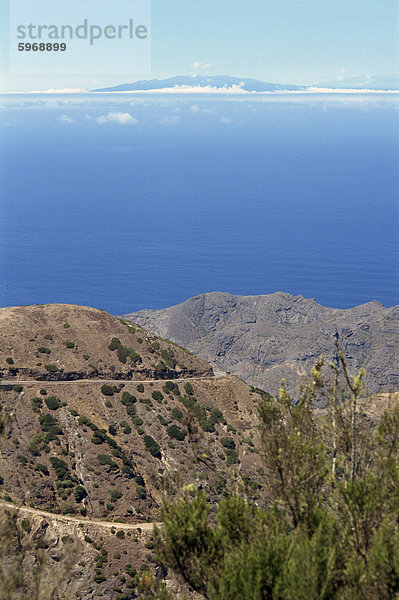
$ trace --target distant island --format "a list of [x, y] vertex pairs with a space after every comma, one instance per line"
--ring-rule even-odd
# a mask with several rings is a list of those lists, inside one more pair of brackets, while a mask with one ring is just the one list
[[399, 91], [399, 75], [390, 75], [383, 77], [372, 77], [368, 76], [351, 78], [345, 78], [341, 80], [320, 83], [310, 86], [266, 82], [255, 79], [234, 77], [222, 75], [214, 76], [204, 76], [182, 75], [164, 79], [143, 80], [129, 83], [123, 83], [115, 86], [95, 89], [91, 92], [113, 92], [178, 91], [228, 92], [245, 93], [300, 92], [312, 92], [329, 90], [362, 91]]

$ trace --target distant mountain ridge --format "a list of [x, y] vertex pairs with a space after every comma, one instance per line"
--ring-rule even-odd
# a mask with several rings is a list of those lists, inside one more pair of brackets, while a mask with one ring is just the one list
[[181, 304], [162, 310], [143, 310], [125, 316], [155, 334], [176, 341], [212, 364], [214, 368], [236, 374], [248, 383], [274, 393], [279, 387], [282, 376], [286, 379], [291, 387], [295, 387], [310, 370], [321, 353], [329, 361], [335, 358], [334, 337], [339, 332], [342, 348], [353, 371], [363, 366], [367, 371], [367, 383], [372, 392], [399, 389], [399, 306], [386, 308], [379, 302], [372, 302], [346, 310], [325, 307], [310, 299], [280, 292], [261, 296], [241, 296], [218, 292], [212, 292], [194, 297]]
[[124, 83], [114, 86], [95, 89], [91, 92], [118, 92], [163, 90], [177, 88], [207, 88], [221, 90], [230, 90], [235, 89], [247, 92], [271, 92], [294, 91], [306, 91], [312, 88], [351, 89], [365, 89], [377, 91], [399, 90], [399, 75], [388, 75], [384, 77], [370, 76], [357, 77], [315, 84], [311, 86], [306, 86], [294, 84], [282, 84], [263, 81], [251, 78], [241, 78], [222, 75], [214, 76], [207, 76], [203, 75], [193, 76], [182, 75], [163, 79], [144, 80], [128, 83]]
[[144, 91], [178, 87], [210, 87], [219, 89], [237, 87], [245, 91], [266, 92], [289, 90], [290, 91], [298, 91], [306, 89], [304, 86], [269, 83], [254, 79], [225, 76], [177, 76], [165, 79], [160, 79], [144, 80], [131, 83], [122, 84], [112, 87], [91, 90], [95, 92], [120, 91]]

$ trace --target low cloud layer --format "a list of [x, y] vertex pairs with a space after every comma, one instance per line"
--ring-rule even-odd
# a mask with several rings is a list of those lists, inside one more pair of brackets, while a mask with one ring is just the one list
[[102, 124], [113, 122], [122, 125], [130, 125], [138, 123], [138, 120], [129, 113], [115, 112], [110, 112], [106, 115], [101, 115], [95, 119], [97, 123]]

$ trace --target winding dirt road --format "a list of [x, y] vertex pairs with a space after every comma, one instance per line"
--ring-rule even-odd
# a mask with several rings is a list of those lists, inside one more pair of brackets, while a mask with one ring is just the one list
[[76, 517], [68, 516], [44, 511], [21, 505], [18, 505], [0, 500], [0, 507], [5, 507], [28, 514], [45, 518], [49, 520], [53, 520], [61, 522], [71, 522], [77, 525], [83, 524], [84, 525], [90, 525], [110, 529], [114, 528], [128, 531], [129, 530], [136, 530], [141, 529], [142, 531], [151, 532], [154, 525], [161, 526], [161, 523], [146, 523], [130, 524], [92, 519], [80, 519]]
[[[132, 383], [133, 384], [139, 384], [160, 383], [167, 381], [162, 379], [144, 380], [102, 379], [86, 379], [64, 380], [22, 380], [18, 379], [8, 380], [0, 378], [0, 385], [18, 385], [41, 384], [61, 384], [65, 385], [68, 384], [83, 383], [120, 384]], [[175, 379], [169, 380], [175, 383], [181, 383], [195, 381], [213, 381], [225, 375], [223, 374], [218, 374], [218, 375], [206, 377], [199, 377]]]
[[[140, 529], [147, 532], [152, 531], [154, 525], [162, 526], [162, 523], [148, 523], [130, 524], [97, 520], [93, 519], [80, 519], [76, 517], [61, 515], [24, 506], [6, 502], [0, 500], [0, 506], [16, 510], [28, 514], [39, 516], [51, 520], [55, 520], [61, 522], [71, 522], [78, 525], [90, 525], [110, 529], [114, 527], [118, 529], [127, 530], [136, 530]], [[128, 380], [96, 379], [66, 380], [68, 381], [32, 380], [20, 380], [16, 379], [10, 380], [6, 380], [0, 379], [0, 386], [9, 385], [52, 384], [63, 385], [81, 383], [86, 383], [91, 384], [95, 383], [104, 384], [111, 383], [115, 384], [128, 383], [139, 384], [158, 383], [164, 381], [159, 379], [155, 380]], [[170, 380], [176, 383], [182, 382], [199, 381], [212, 381], [225, 375], [219, 372], [216, 376], [210, 377], [183, 378]]]

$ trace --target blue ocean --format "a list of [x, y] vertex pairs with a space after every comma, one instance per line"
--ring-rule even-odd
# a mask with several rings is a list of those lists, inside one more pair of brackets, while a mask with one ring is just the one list
[[119, 314], [141, 309], [168, 307], [202, 292], [221, 291], [247, 295], [272, 293], [279, 290], [310, 297], [327, 306], [346, 308], [375, 299], [387, 306], [399, 304], [399, 94], [254, 95], [80, 94], [0, 95], [1, 154], [0, 159], [0, 306], [59, 302], [95, 306]]

